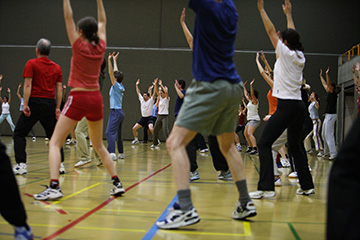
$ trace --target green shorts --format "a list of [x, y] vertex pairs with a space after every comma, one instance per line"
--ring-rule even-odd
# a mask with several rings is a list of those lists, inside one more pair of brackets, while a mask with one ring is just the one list
[[216, 136], [225, 133], [233, 132], [237, 125], [239, 104], [241, 103], [242, 95], [242, 88], [240, 83], [232, 84], [225, 80], [217, 80], [213, 82], [206, 82], [193, 80], [191, 84], [186, 91], [186, 93], [183, 104], [176, 120], [176, 125], [198, 132], [206, 136], [210, 135], [214, 135]]

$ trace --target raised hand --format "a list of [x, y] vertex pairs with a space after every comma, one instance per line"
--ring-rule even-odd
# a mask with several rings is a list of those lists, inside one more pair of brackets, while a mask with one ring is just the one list
[[185, 22], [185, 8], [183, 8], [183, 10], [181, 14], [180, 21], [181, 24]]
[[0, 74], [0, 82], [2, 80], [3, 76], [3, 74]]
[[262, 0], [258, 0], [257, 6], [259, 11], [264, 9], [264, 1]]
[[114, 52], [113, 54], [114, 60], [117, 61], [119, 54], [119, 52], [117, 52], [114, 56]]
[[19, 83], [18, 88], [21, 88], [22, 84], [23, 83]]
[[328, 74], [330, 70], [330, 67], [328, 67], [327, 71], [326, 69], [326, 74]]
[[114, 56], [114, 51], [113, 53], [109, 53], [108, 60], [111, 60]]
[[140, 80], [139, 78], [136, 82], [136, 85], [139, 85], [140, 84]]
[[282, 5], [283, 11], [285, 15], [290, 14], [291, 14], [292, 10], [292, 6], [290, 2], [290, 0], [285, 0], [284, 4]]
[[250, 84], [250, 85], [254, 85], [253, 84], [255, 80], [256, 79], [253, 79]]
[[248, 81], [245, 81], [244, 84], [244, 88], [245, 86], [246, 85]]
[[162, 80], [160, 78], [159, 82], [159, 85], [162, 85]]
[[323, 72], [322, 68], [321, 70], [320, 68], [320, 74], [318, 75], [322, 76]]
[[156, 78], [155, 80], [154, 78], [153, 85], [156, 85], [158, 81], [158, 78]]
[[7, 88], [7, 92], [10, 93], [11, 92], [10, 88]]

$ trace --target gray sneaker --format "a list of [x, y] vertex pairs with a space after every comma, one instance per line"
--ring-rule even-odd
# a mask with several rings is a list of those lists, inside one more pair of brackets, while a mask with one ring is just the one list
[[53, 200], [61, 198], [63, 195], [62, 190], [61, 192], [60, 187], [58, 187], [55, 189], [50, 188], [49, 186], [45, 186], [46, 188], [46, 189], [38, 194], [34, 194], [33, 196], [35, 200]]
[[190, 182], [193, 181], [200, 179], [199, 174], [196, 170], [192, 172], [190, 172]]
[[239, 201], [237, 202], [236, 202], [234, 211], [232, 214], [232, 218], [235, 219], [240, 220], [244, 220], [245, 218], [252, 217], [257, 215], [256, 209], [254, 204], [251, 200], [247, 202], [245, 207], [242, 207]]
[[230, 171], [229, 169], [226, 171], [221, 171], [218, 176], [218, 179], [221, 180], [232, 180], [232, 176]]

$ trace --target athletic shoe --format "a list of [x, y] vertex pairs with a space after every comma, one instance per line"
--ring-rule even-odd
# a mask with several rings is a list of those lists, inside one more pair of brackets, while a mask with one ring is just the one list
[[242, 150], [242, 148], [240, 144], [238, 145], [236, 145], [237, 151], [241, 152]]
[[123, 187], [121, 182], [119, 182], [115, 185], [114, 185], [110, 192], [110, 195], [115, 196], [120, 196], [125, 193], [125, 189]]
[[317, 155], [317, 157], [322, 157], [323, 153], [321, 150]]
[[115, 161], [117, 160], [117, 157], [115, 153], [110, 153], [110, 156], [114, 162]]
[[248, 148], [246, 152], [244, 153], [249, 153], [253, 150], [249, 148]]
[[157, 221], [156, 224], [158, 228], [163, 229], [174, 229], [194, 224], [198, 223], [200, 220], [199, 216], [195, 208], [193, 207], [192, 206], [190, 210], [181, 210], [179, 204], [175, 203], [172, 208], [168, 208], [168, 214], [164, 220]]
[[91, 162], [91, 159], [87, 159], [89, 160], [81, 160], [73, 166], [75, 167], [76, 168], [77, 168], [85, 165]]
[[226, 171], [221, 171], [218, 176], [218, 179], [221, 180], [232, 180], [232, 176], [230, 171], [229, 169]]
[[65, 174], [65, 168], [62, 162], [60, 165], [59, 173], [61, 174]]
[[327, 154], [323, 153], [321, 156], [322, 158], [326, 158], [329, 157], [329, 154]]
[[308, 196], [312, 194], [316, 194], [315, 193], [314, 189], [303, 190], [300, 188], [298, 188], [296, 192], [296, 194], [300, 195], [304, 195]]
[[333, 155], [335, 156], [331, 156], [327, 159], [331, 160], [335, 160], [337, 156], [338, 155]]
[[282, 186], [281, 178], [279, 177], [280, 178], [275, 178], [274, 181], [275, 186]]
[[36, 142], [36, 137], [32, 137], [32, 142]]
[[236, 201], [234, 212], [233, 210], [232, 217], [233, 219], [242, 220], [246, 218], [256, 216], [257, 214], [255, 206], [253, 202], [251, 201], [249, 201], [247, 202], [245, 207], [242, 207], [239, 201], [237, 203]]
[[192, 172], [190, 172], [190, 182], [193, 181], [200, 179], [199, 174], [196, 170]]
[[281, 161], [282, 166], [286, 168], [291, 166], [289, 160], [287, 159], [280, 158], [280, 163]]
[[139, 143], [139, 140], [138, 139], [134, 139], [131, 144], [133, 145]]
[[76, 144], [76, 140], [72, 141], [71, 139], [67, 139], [66, 144], [67, 145], [72, 145]]
[[275, 197], [275, 191], [262, 191], [258, 190], [260, 191], [250, 192], [249, 194], [250, 198], [255, 199], [268, 198]]
[[89, 141], [89, 146], [92, 147], [93, 146], [91, 141]]
[[200, 153], [205, 153], [209, 151], [208, 148], [207, 148], [200, 150]]
[[297, 178], [298, 177], [297, 172], [293, 172], [291, 173], [290, 173], [288, 177], [291, 178]]
[[27, 174], [27, 167], [25, 163], [19, 163], [18, 165], [17, 163], [13, 169], [15, 175], [20, 175]]
[[26, 229], [26, 227], [15, 227], [15, 240], [32, 240], [33, 238], [33, 234], [31, 229], [30, 226], [28, 226], [29, 230]]
[[250, 152], [248, 153], [251, 155], [258, 155], [258, 151], [254, 149]]
[[45, 141], [49, 141], [49, 138], [46, 137], [44, 140]]
[[62, 191], [61, 191], [60, 187], [58, 187], [55, 189], [50, 188], [50, 187], [45, 185], [46, 189], [38, 194], [34, 194], [34, 196], [33, 196], [35, 200], [54, 200], [62, 197], [63, 195]]
[[95, 165], [99, 166], [102, 166], [103, 164], [101, 160], [98, 160], [97, 164]]
[[124, 159], [125, 157], [124, 153], [119, 153], [118, 155], [118, 159]]
[[149, 147], [151, 148], [155, 148], [155, 145], [153, 144]]

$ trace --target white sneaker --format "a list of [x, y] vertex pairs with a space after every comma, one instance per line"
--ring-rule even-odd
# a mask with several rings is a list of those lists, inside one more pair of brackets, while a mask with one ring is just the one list
[[190, 172], [190, 182], [200, 179], [198, 171], [194, 170], [196, 171]]
[[206, 149], [203, 149], [199, 152], [201, 153], [205, 153], [209, 151], [208, 148], [204, 148]]
[[237, 203], [236, 201], [234, 212], [232, 213], [232, 217], [233, 219], [242, 220], [246, 218], [256, 216], [257, 214], [255, 206], [253, 202], [251, 201], [250, 201], [246, 203], [246, 207], [242, 207], [239, 201]]
[[91, 159], [87, 159], [89, 160], [81, 160], [73, 166], [75, 167], [76, 168], [77, 168], [85, 165], [91, 162]]
[[277, 186], [282, 186], [281, 178], [278, 178], [274, 179], [275, 188]]
[[131, 144], [133, 145], [139, 143], [139, 140], [138, 139], [134, 139]]
[[117, 157], [115, 153], [110, 153], [110, 155], [113, 161], [116, 161], [117, 159]]
[[315, 193], [314, 189], [303, 190], [300, 188], [298, 188], [296, 192], [296, 194], [300, 195], [304, 195], [308, 196], [312, 194], [316, 194]]
[[45, 137], [44, 141], [49, 141], [49, 138]]
[[120, 182], [116, 185], [114, 185], [110, 192], [110, 195], [115, 196], [120, 196], [125, 193], [125, 189], [123, 187], [121, 182]]
[[298, 177], [297, 172], [293, 172], [291, 173], [290, 173], [288, 177], [291, 178], [297, 178]]
[[334, 155], [332, 156], [331, 156], [327, 159], [331, 160], [335, 160], [337, 156], [338, 155]]
[[20, 175], [27, 174], [27, 167], [25, 163], [19, 163], [18, 165], [17, 163], [13, 169], [14, 174], [16, 175]]
[[290, 167], [291, 166], [289, 160], [287, 159], [282, 159], [281, 157], [280, 161], [282, 165], [282, 166], [286, 168], [286, 167]]
[[35, 200], [54, 200], [62, 197], [63, 195], [63, 194], [59, 187], [55, 189], [53, 189], [45, 185], [46, 189], [38, 194], [34, 194], [34, 196], [33, 196]]
[[264, 197], [265, 198], [270, 198], [276, 196], [275, 191], [256, 191], [254, 192], [250, 192], [249, 194], [250, 198], [255, 199], [260, 199]]
[[36, 142], [36, 137], [32, 137], [32, 142]]
[[157, 227], [161, 229], [176, 229], [181, 227], [190, 225], [198, 223], [200, 220], [199, 216], [195, 208], [193, 207], [192, 206], [190, 210], [181, 210], [179, 204], [175, 203], [172, 208], [168, 208], [168, 214], [164, 220], [160, 220], [156, 222]]
[[323, 153], [321, 150], [317, 155], [317, 157], [322, 157]]
[[60, 166], [59, 173], [61, 174], [65, 174], [65, 168], [63, 163], [61, 163]]
[[118, 159], [124, 159], [125, 157], [124, 153], [119, 153], [118, 155]]

